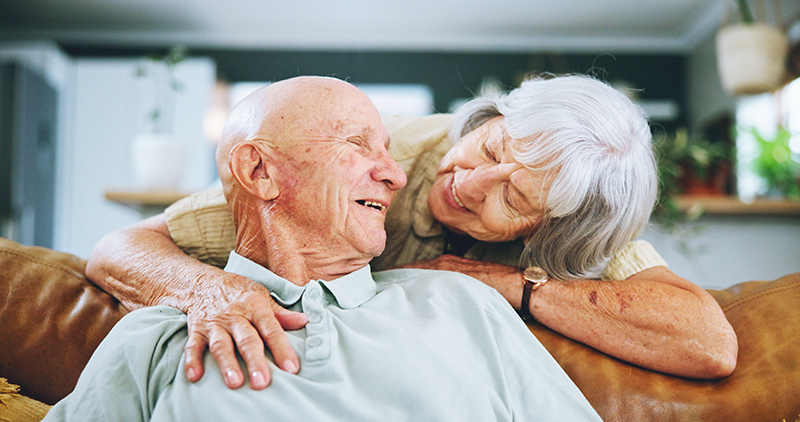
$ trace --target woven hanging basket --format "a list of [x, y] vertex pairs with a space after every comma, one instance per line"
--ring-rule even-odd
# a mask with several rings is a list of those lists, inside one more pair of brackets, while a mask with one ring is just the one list
[[757, 24], [736, 24], [723, 27], [717, 34], [717, 51], [718, 69], [723, 88], [728, 93], [734, 95], [750, 95], [773, 91], [780, 85], [786, 69], [786, 62], [788, 50], [788, 42], [786, 36], [778, 29], [770, 25], [755, 23]]

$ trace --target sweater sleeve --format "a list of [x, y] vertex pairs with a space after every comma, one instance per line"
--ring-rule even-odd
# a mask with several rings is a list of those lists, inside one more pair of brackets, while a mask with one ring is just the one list
[[638, 240], [628, 244], [612, 258], [601, 277], [602, 280], [623, 280], [646, 269], [652, 268], [658, 266], [667, 266], [666, 262], [648, 242], [642, 240]]
[[178, 247], [186, 254], [207, 264], [223, 268], [227, 262], [230, 252], [235, 249], [235, 231], [233, 221], [221, 187], [217, 187], [196, 193], [173, 204], [165, 210], [167, 222], [171, 237]]

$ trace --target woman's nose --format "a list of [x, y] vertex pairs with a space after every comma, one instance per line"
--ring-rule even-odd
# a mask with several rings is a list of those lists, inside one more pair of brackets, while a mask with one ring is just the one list
[[464, 176], [459, 182], [457, 179], [457, 192], [461, 200], [473, 203], [478, 203], [483, 202], [490, 193], [499, 186], [507, 175], [505, 166], [501, 165], [492, 165], [490, 166], [480, 166], [470, 170], [464, 170]]
[[478, 203], [483, 202], [491, 189], [497, 182], [496, 172], [481, 166], [470, 170], [463, 170], [464, 176], [460, 180], [456, 180], [456, 187], [459, 198], [463, 201], [473, 203]]

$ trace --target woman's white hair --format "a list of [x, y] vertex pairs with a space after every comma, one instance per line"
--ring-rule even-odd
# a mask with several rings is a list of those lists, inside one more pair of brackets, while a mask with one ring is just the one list
[[456, 111], [450, 133], [451, 139], [457, 140], [494, 116], [504, 115], [508, 134], [513, 139], [527, 141], [515, 143], [514, 158], [533, 171], [544, 171], [553, 176], [552, 184], [546, 200], [546, 212], [541, 224], [532, 231], [525, 241], [525, 249], [520, 259], [520, 267], [535, 265], [543, 268], [552, 276], [559, 279], [598, 278], [614, 254], [640, 234], [648, 222], [657, 195], [657, 176], [650, 129], [643, 110], [619, 91], [592, 77], [580, 75], [566, 75], [549, 78], [537, 77], [523, 82], [520, 87], [495, 98], [477, 98], [466, 103]]

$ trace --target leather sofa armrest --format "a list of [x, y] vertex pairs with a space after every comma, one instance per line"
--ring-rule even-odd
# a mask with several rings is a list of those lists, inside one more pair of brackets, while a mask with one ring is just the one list
[[21, 387], [21, 394], [52, 405], [72, 391], [82, 370], [96, 347], [114, 325], [128, 311], [121, 304], [87, 280], [84, 274], [86, 261], [72, 255], [44, 248], [25, 246], [0, 237], [0, 340], [0, 376]]
[[720, 291], [709, 291], [720, 304], [738, 337], [739, 350], [737, 367], [731, 376], [715, 381], [694, 380], [667, 375], [644, 369], [610, 357], [589, 347], [566, 338], [534, 322], [528, 326], [565, 370], [605, 421], [651, 421], [658, 420], [681, 421], [794, 421], [800, 417], [800, 306], [800, 272], [770, 282], [760, 281], [742, 283]]

